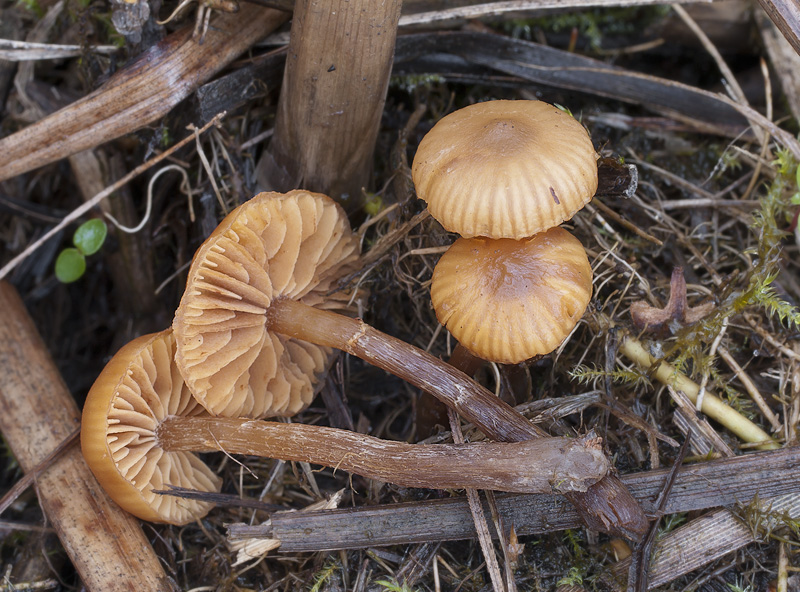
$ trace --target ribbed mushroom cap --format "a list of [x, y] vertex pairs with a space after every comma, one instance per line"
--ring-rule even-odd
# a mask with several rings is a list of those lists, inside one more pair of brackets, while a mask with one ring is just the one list
[[358, 242], [341, 207], [325, 195], [296, 190], [286, 194], [261, 193], [230, 213], [197, 251], [188, 275], [187, 286], [173, 323], [177, 344], [176, 361], [191, 391], [212, 415], [235, 417], [289, 416], [297, 413], [310, 404], [318, 376], [326, 367], [333, 350], [267, 331], [267, 312], [274, 299], [289, 298], [322, 308], [345, 308], [342, 296], [326, 296], [336, 272], [353, 261], [358, 255]]
[[421, 141], [413, 162], [412, 175], [418, 197], [426, 201], [431, 214], [446, 229], [466, 237], [523, 238], [555, 226], [570, 218], [594, 197], [598, 185], [596, 154], [586, 129], [568, 113], [541, 101], [497, 100], [472, 105], [454, 112], [441, 119]]
[[83, 454], [91, 470], [111, 498], [125, 510], [146, 521], [184, 524], [206, 516], [212, 504], [153, 493], [170, 485], [205, 491], [219, 492], [221, 481], [195, 454], [187, 452], [165, 452], [158, 444], [156, 429], [160, 422], [168, 416], [192, 416], [207, 413], [192, 396], [174, 364], [175, 342], [170, 330], [137, 338], [120, 349], [99, 375], [88, 394], [82, 417], [81, 441]]
[[557, 227], [523, 240], [474, 238], [457, 240], [441, 258], [435, 268], [431, 288], [431, 298], [438, 318], [461, 344], [477, 356], [486, 360], [504, 363], [516, 363], [554, 350], [566, 337], [584, 313], [592, 292], [592, 272], [585, 252], [579, 241], [562, 228]]

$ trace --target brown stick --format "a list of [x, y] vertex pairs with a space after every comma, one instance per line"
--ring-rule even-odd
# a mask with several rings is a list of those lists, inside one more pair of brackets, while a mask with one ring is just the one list
[[199, 86], [245, 51], [254, 43], [282, 24], [288, 17], [285, 13], [245, 3], [237, 14], [222, 14], [212, 23], [202, 44], [191, 37], [192, 26], [179, 30], [145, 52], [93, 93], [14, 134], [0, 140], [0, 181], [7, 179], [134, 131], [162, 117]]
[[[591, 486], [584, 492], [570, 492], [564, 494], [575, 507], [586, 525], [596, 530], [606, 531], [637, 539], [648, 530], [648, 521], [640, 505], [616, 475], [610, 474]], [[476, 372], [480, 360], [459, 343], [454, 350], [450, 362], [453, 366], [471, 374]]]
[[[133, 591], [164, 591], [176, 589], [165, 573], [136, 520], [116, 506], [105, 494], [88, 469], [78, 448], [73, 446], [36, 478], [40, 503], [88, 590], [100, 592]], [[20, 298], [10, 284], [0, 281], [0, 429], [22, 468], [29, 472], [80, 425], [80, 416], [75, 402], [65, 386]]]
[[[269, 522], [258, 525], [233, 524], [229, 528], [229, 536], [233, 541], [254, 536], [281, 539], [281, 550], [287, 553], [414, 543], [474, 538], [475, 534], [466, 500], [459, 497], [453, 498], [321, 511], [301, 515], [296, 512], [273, 513]], [[667, 501], [666, 514], [697, 511], [715, 507], [747, 504], [755, 495], [767, 507], [766, 499], [782, 499], [791, 492], [796, 492], [800, 471], [796, 449], [782, 449], [687, 465], [680, 469], [672, 494]], [[498, 505], [507, 527], [513, 526], [518, 535], [539, 534], [580, 527], [581, 521], [574, 510], [558, 495], [532, 495], [504, 494], [497, 496]], [[663, 487], [669, 469], [657, 469], [623, 476], [623, 481], [641, 503], [653, 502]]]
[[513, 492], [545, 493], [583, 489], [607, 474], [608, 464], [595, 438], [548, 438], [518, 443], [479, 442], [467, 445], [443, 444], [423, 445], [384, 440], [334, 428], [233, 418], [189, 418], [169, 417], [160, 424], [157, 431], [158, 444], [167, 451], [187, 451], [204, 452], [221, 450], [226, 452], [317, 464], [404, 486], [442, 489], [471, 487]]
[[798, 54], [800, 54], [800, 7], [792, 0], [759, 0], [760, 4], [769, 17], [789, 42]]
[[[528, 421], [522, 415], [484, 388], [470, 380], [464, 373], [417, 349], [400, 340], [382, 333], [359, 320], [345, 317], [288, 300], [282, 300], [273, 303], [268, 313], [270, 329], [279, 333], [345, 351], [402, 378], [418, 388], [432, 394], [493, 439], [506, 442], [520, 442], [547, 436], [545, 432]], [[578, 509], [589, 528], [637, 539], [647, 530], [647, 519], [637, 502], [617, 478], [610, 475], [595, 484], [585, 492], [569, 492], [566, 496]]]
[[361, 198], [361, 189], [368, 185], [375, 145], [391, 71], [397, 26], [400, 14], [401, 0], [374, 2], [370, 0], [298, 0], [295, 5], [288, 56], [270, 153], [278, 168], [285, 176], [283, 181], [274, 174], [265, 179], [268, 187], [283, 191], [299, 187], [328, 194], [346, 204], [357, 205]]

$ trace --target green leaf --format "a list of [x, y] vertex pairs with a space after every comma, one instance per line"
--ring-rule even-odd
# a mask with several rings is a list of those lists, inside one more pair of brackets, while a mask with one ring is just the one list
[[67, 248], [62, 251], [57, 258], [55, 265], [55, 274], [58, 280], [64, 283], [70, 283], [76, 281], [84, 274], [86, 267], [86, 263], [84, 255], [77, 248]]
[[73, 242], [75, 246], [82, 254], [87, 256], [96, 253], [102, 246], [107, 235], [107, 227], [104, 221], [98, 218], [94, 218], [83, 223], [76, 230], [73, 237]]
[[365, 213], [371, 216], [377, 215], [383, 208], [383, 201], [380, 195], [372, 193], [367, 193], [364, 208]]

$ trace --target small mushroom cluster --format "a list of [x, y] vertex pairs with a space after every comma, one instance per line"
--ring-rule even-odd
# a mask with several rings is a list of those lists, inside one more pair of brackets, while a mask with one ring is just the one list
[[[541, 101], [490, 101], [463, 108], [441, 119], [423, 139], [413, 160], [412, 173], [418, 196], [428, 203], [429, 212], [448, 230], [462, 234], [436, 264], [431, 285], [431, 297], [438, 319], [458, 341], [450, 363], [471, 374], [482, 359], [502, 363], [516, 363], [550, 352], [561, 344], [581, 318], [592, 295], [592, 271], [581, 243], [557, 224], [569, 219], [593, 198], [598, 186], [597, 157], [587, 131], [569, 113]], [[633, 496], [616, 476], [608, 475], [585, 491], [566, 494], [588, 526], [637, 539], [648, 529], [647, 518]], [[511, 441], [531, 437], [525, 430], [506, 437]]]
[[431, 214], [445, 229], [462, 235], [439, 260], [433, 274], [430, 294], [438, 319], [466, 349], [479, 358], [502, 363], [517, 363], [552, 351], [566, 338], [585, 311], [592, 294], [592, 272], [585, 252], [579, 241], [559, 226], [591, 200], [598, 188], [597, 156], [586, 129], [567, 112], [541, 101], [499, 100], [475, 104], [454, 112], [441, 119], [421, 141], [411, 170], [418, 197], [426, 201]]
[[[514, 417], [514, 411], [464, 375], [436, 358], [334, 310], [348, 308], [342, 294], [330, 295], [336, 278], [346, 273], [358, 256], [358, 242], [341, 207], [324, 195], [297, 190], [285, 194], [261, 193], [230, 213], [197, 251], [189, 271], [187, 285], [171, 329], [135, 340], [116, 353], [88, 393], [82, 424], [82, 447], [87, 463], [115, 502], [143, 519], [181, 525], [206, 515], [211, 505], [157, 494], [169, 485], [218, 492], [221, 482], [192, 452], [216, 450], [325, 464], [411, 486], [486, 487], [511, 491], [585, 491], [605, 476], [609, 466], [596, 439], [544, 439], [521, 446], [508, 444], [431, 449], [397, 445], [328, 428], [258, 421], [254, 418], [292, 415], [309, 406], [318, 376], [327, 368], [333, 347], [352, 353], [434, 394], [481, 428], [500, 424]], [[439, 465], [441, 474], [430, 472]]]
[[206, 514], [211, 505], [153, 493], [169, 485], [218, 492], [221, 481], [191, 452], [163, 450], [157, 431], [166, 418], [204, 416], [247, 417], [290, 416], [309, 406], [319, 377], [329, 364], [333, 349], [269, 331], [266, 315], [271, 305], [283, 300], [303, 301], [305, 307], [347, 308], [341, 295], [327, 296], [332, 280], [358, 257], [358, 243], [341, 208], [327, 196], [298, 190], [285, 194], [261, 193], [229, 214], [198, 250], [189, 273], [187, 287], [171, 329], [138, 338], [121, 349], [109, 362], [88, 393], [82, 421], [82, 449], [89, 466], [112, 498], [132, 513], [146, 520], [182, 524]]

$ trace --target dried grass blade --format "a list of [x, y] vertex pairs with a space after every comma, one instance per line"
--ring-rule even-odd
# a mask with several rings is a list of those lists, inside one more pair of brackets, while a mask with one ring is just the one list
[[0, 181], [7, 179], [134, 131], [166, 115], [171, 109], [252, 45], [288, 19], [285, 13], [245, 3], [239, 13], [220, 15], [200, 45], [191, 35], [191, 27], [181, 29], [148, 50], [106, 82], [102, 87], [71, 105], [15, 133], [0, 140]]
[[[643, 6], [663, 3], [663, 0], [508, 0], [473, 4], [445, 9], [406, 15], [401, 18], [399, 26], [412, 26], [457, 19], [472, 19], [489, 16], [496, 16], [511, 12], [537, 13], [554, 9], [567, 10], [578, 10], [599, 7], [603, 8], [633, 6]], [[686, 2], [695, 2], [695, 0], [682, 0]], [[700, 0], [709, 3], [714, 0]]]
[[629, 103], [640, 104], [710, 133], [736, 136], [747, 128], [749, 120], [768, 132], [796, 158], [800, 159], [800, 143], [790, 134], [750, 107], [740, 104], [726, 96], [674, 81], [609, 65], [583, 56], [525, 41], [506, 38], [498, 35], [468, 32], [434, 34], [415, 34], [398, 38], [396, 65], [401, 66], [404, 61], [431, 54], [448, 53], [459, 57], [470, 63], [483, 66], [533, 82], [589, 93]]
[[[342, 509], [301, 515], [297, 513], [274, 513], [269, 527], [231, 524], [228, 530], [231, 541], [242, 537], [265, 536], [281, 539], [281, 549], [286, 552], [314, 551], [474, 538], [475, 533], [467, 503], [463, 498], [447, 499]], [[667, 500], [666, 513], [671, 514], [747, 502], [754, 497], [776, 499], [795, 491], [800, 469], [793, 449], [780, 449], [689, 465], [681, 468], [671, 495]], [[497, 495], [498, 510], [506, 524], [513, 524], [518, 535], [546, 533], [582, 526], [577, 512], [560, 497], [552, 495]], [[668, 470], [661, 469], [623, 476], [622, 481], [639, 501], [653, 500], [661, 490]]]
[[[134, 581], [137, 590], [170, 591], [177, 588], [168, 578], [136, 519], [119, 508], [103, 491], [89, 470], [77, 445], [65, 450], [35, 477], [38, 499], [87, 589], [92, 591], [129, 592]], [[81, 420], [74, 398], [66, 387], [24, 305], [13, 287], [4, 281], [0, 284], [0, 431], [25, 472], [36, 471], [42, 461], [72, 433]]]

